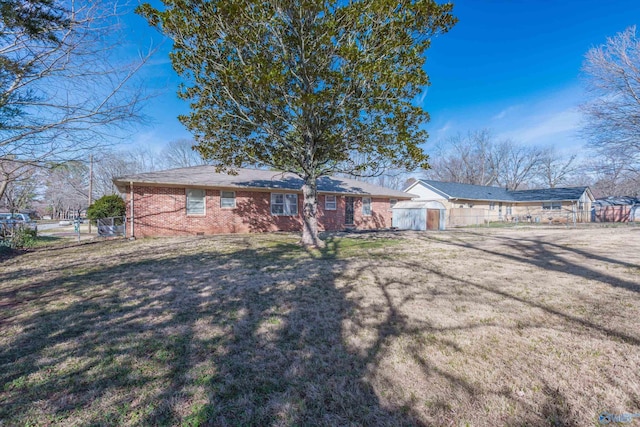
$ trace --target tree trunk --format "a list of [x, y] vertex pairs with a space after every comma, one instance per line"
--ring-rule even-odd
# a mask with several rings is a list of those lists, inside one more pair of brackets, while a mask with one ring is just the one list
[[324, 242], [319, 239], [318, 235], [317, 206], [318, 208], [317, 195], [317, 181], [315, 177], [305, 177], [305, 183], [302, 188], [303, 192], [303, 209], [302, 213], [303, 225], [301, 244], [307, 247], [320, 247], [324, 246]]
[[4, 195], [5, 192], [8, 185], [8, 179], [4, 179], [0, 180], [0, 201]]

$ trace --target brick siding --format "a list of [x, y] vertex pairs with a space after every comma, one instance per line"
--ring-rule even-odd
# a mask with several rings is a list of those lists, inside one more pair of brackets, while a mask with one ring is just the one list
[[[271, 192], [236, 190], [236, 208], [221, 208], [220, 203], [220, 189], [205, 189], [205, 215], [186, 215], [186, 188], [143, 186], [134, 186], [134, 233], [136, 237], [234, 233], [266, 232], [273, 231], [302, 231], [302, 194], [298, 192], [298, 216], [280, 216], [272, 215], [270, 206]], [[391, 227], [391, 212], [389, 198], [372, 198], [372, 213], [369, 217], [362, 214], [362, 197], [355, 197], [354, 210], [354, 226], [358, 229], [375, 229]], [[336, 210], [325, 210], [325, 195], [318, 195], [318, 217], [319, 229], [330, 231], [345, 229], [345, 197], [340, 195], [336, 197]], [[131, 221], [130, 192], [127, 192], [127, 222]], [[128, 237], [131, 232], [130, 225], [126, 228]]]

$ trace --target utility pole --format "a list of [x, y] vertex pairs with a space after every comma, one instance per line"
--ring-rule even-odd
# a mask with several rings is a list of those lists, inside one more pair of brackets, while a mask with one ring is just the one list
[[[90, 169], [89, 170], [89, 180], [88, 201], [88, 207], [91, 206], [92, 202], [92, 198], [93, 176], [93, 156], [91, 153], [89, 156]], [[88, 228], [88, 233], [91, 234], [91, 221], [89, 218], [88, 223], [89, 221]]]

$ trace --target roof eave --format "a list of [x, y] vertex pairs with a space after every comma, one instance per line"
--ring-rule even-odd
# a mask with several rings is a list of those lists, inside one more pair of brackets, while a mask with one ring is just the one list
[[[130, 185], [139, 186], [182, 188], [214, 189], [235, 190], [242, 190], [264, 192], [291, 192], [302, 193], [302, 189], [275, 187], [258, 187], [234, 185], [233, 186], [225, 185], [216, 185], [210, 184], [206, 185], [200, 184], [192, 184], [169, 182], [155, 182], [140, 180], [128, 180], [120, 178], [112, 180], [121, 193], [125, 193]], [[381, 197], [393, 199], [405, 199], [409, 200], [417, 196], [409, 193], [401, 194], [394, 194], [364, 193], [341, 191], [326, 191], [318, 190], [317, 194], [331, 194], [355, 197]]]

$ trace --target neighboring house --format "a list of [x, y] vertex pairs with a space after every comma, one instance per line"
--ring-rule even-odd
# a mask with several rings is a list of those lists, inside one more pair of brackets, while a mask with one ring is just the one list
[[557, 188], [511, 191], [500, 187], [495, 187], [426, 180], [420, 179], [411, 184], [405, 191], [419, 196], [413, 200], [441, 202], [446, 211], [446, 226], [475, 225], [495, 221], [561, 222], [589, 222], [591, 218], [591, 205], [594, 199], [588, 187]]
[[[217, 173], [214, 166], [205, 165], [125, 176], [114, 179], [114, 183], [121, 192], [126, 194], [127, 210], [127, 237], [137, 237], [165, 235], [192, 235], [278, 231], [301, 231], [303, 201], [302, 192], [303, 180], [293, 174], [267, 170], [239, 169], [237, 175]], [[350, 179], [334, 177], [323, 177], [318, 180], [318, 224], [320, 230], [341, 230], [346, 228], [367, 229], [378, 229], [391, 227], [392, 205], [401, 200], [408, 200], [415, 196], [404, 192]]]
[[593, 203], [592, 216], [592, 222], [631, 222], [640, 221], [640, 199], [632, 197], [610, 197], [602, 199], [598, 199]]

